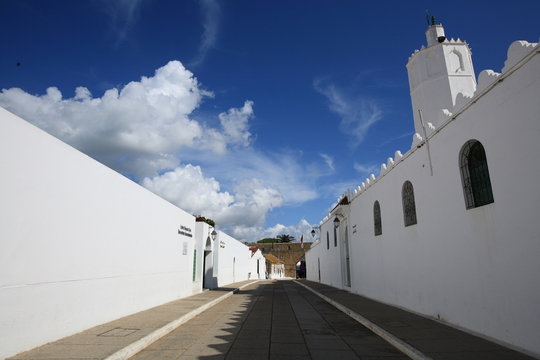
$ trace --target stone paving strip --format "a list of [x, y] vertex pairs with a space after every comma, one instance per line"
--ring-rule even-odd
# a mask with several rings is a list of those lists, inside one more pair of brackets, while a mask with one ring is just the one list
[[7, 360], [79, 359], [90, 360], [112, 360], [127, 359], [149, 345], [209, 308], [231, 296], [235, 292], [253, 283], [253, 279], [228, 285], [224, 287], [190, 296], [100, 325], [79, 333], [19, 354], [9, 358]]
[[134, 356], [131, 360], [186, 360], [197, 359], [220, 360], [224, 359], [239, 360], [270, 359], [274, 360], [331, 359], [369, 359], [392, 360], [407, 359], [405, 356], [360, 324], [292, 281], [257, 282], [196, 317]]
[[315, 282], [305, 280], [299, 281], [293, 281], [305, 287], [325, 301], [355, 319], [409, 356], [414, 359], [469, 360], [483, 359], [496, 360], [531, 360], [535, 358], [508, 348], [434, 320], [339, 289]]

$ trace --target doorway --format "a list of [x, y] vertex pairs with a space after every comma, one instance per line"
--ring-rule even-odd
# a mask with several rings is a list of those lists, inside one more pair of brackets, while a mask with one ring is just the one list
[[215, 287], [213, 280], [213, 263], [212, 240], [208, 236], [205, 246], [203, 256], [203, 281], [202, 285], [203, 289], [207, 289]]

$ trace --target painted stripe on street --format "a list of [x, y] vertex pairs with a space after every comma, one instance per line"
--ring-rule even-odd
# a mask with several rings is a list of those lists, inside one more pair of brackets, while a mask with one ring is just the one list
[[432, 359], [402, 340], [378, 326], [366, 318], [343, 305], [322, 294], [319, 292], [300, 282], [293, 280], [295, 282], [320, 297], [364, 326], [399, 350], [410, 358], [416, 360], [432, 360]]
[[104, 359], [105, 360], [124, 360], [130, 358], [161, 338], [167, 335], [178, 328], [180, 326], [206, 310], [231, 296], [236, 292], [261, 280], [255, 280], [255, 281], [245, 284], [209, 302], [171, 322], [140, 339], [121, 349]]

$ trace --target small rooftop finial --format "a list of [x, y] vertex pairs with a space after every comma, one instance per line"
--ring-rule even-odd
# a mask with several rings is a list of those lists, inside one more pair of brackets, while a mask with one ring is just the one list
[[427, 9], [425, 10], [426, 14], [426, 21], [428, 26], [431, 26], [436, 25], [436, 21], [434, 16], [430, 15], [428, 10]]

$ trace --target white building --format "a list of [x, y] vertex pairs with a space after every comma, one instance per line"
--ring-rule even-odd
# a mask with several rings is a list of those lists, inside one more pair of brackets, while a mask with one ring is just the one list
[[251, 247], [250, 246], [251, 256], [250, 268], [249, 277], [251, 279], [266, 279], [266, 260], [262, 253], [260, 249], [255, 246]]
[[247, 246], [221, 232], [216, 232], [205, 223], [196, 223], [194, 217], [133, 182], [14, 115], [0, 108], [0, 225], [0, 359], [115, 319], [202, 291], [202, 286], [210, 288], [248, 279], [251, 255]]
[[279, 279], [284, 278], [285, 274], [285, 266], [283, 262], [278, 258], [272, 254], [264, 254], [266, 261], [267, 266], [266, 267], [266, 272], [269, 280], [270, 279]]
[[508, 51], [508, 57], [500, 73], [483, 70], [476, 81], [469, 47], [463, 40], [445, 40], [443, 26], [435, 25], [426, 30], [427, 46], [413, 53], [407, 64], [416, 133], [410, 150], [402, 155], [399, 151], [382, 166], [379, 177], [372, 175], [357, 188], [344, 194], [330, 213], [320, 224], [320, 239], [306, 254], [308, 279], [328, 284], [440, 320], [525, 352], [540, 355], [540, 280], [540, 227], [539, 216], [540, 192], [537, 183], [540, 176], [540, 140], [540, 46], [523, 41], [513, 42]]

